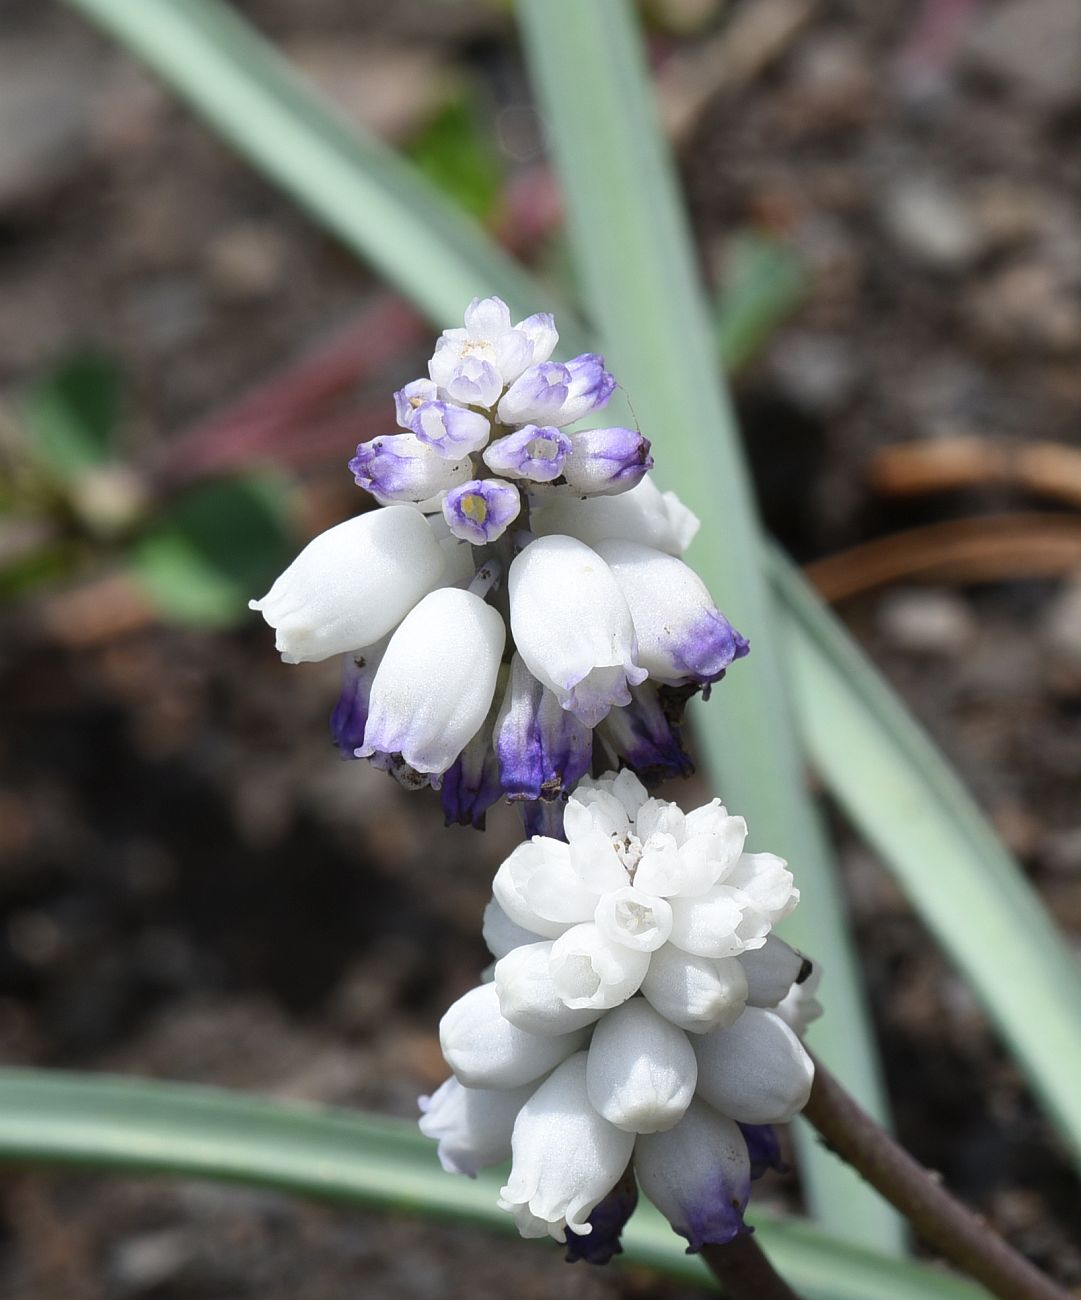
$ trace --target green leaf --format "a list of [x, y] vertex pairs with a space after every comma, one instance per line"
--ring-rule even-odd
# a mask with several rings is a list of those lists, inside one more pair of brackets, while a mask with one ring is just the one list
[[210, 626], [228, 626], [247, 614], [247, 600], [261, 595], [291, 558], [294, 548], [287, 526], [284, 488], [277, 479], [257, 475], [213, 481], [196, 487], [178, 498], [132, 546], [129, 557], [135, 576], [164, 615], [179, 622]]
[[[792, 665], [797, 720], [805, 747], [820, 759], [828, 786], [906, 889], [906, 893], [980, 997], [1074, 1148], [1081, 1155], [1081, 1116], [1078, 1112], [1081, 1045], [1075, 1015], [1068, 1022], [1063, 1011], [1081, 1006], [1081, 977], [1039, 902], [974, 805], [856, 647], [798, 576], [774, 570], [773, 581], [785, 612], [782, 635], [799, 653]], [[499, 293], [519, 316], [538, 310], [558, 310], [563, 345], [569, 353], [589, 350], [591, 339], [574, 317], [464, 219], [434, 187], [425, 184], [372, 140], [345, 126], [236, 15], [207, 0], [67, 0], [138, 54], [259, 168], [440, 323], [459, 320], [463, 304], [476, 293]], [[849, 762], [836, 744], [836, 715], [841, 708], [859, 722], [862, 762]], [[946, 915], [942, 857], [925, 855], [930, 836], [950, 859], [946, 873], [962, 906], [952, 917]], [[902, 797], [888, 784], [865, 785], [865, 767], [900, 775]], [[685, 493], [702, 481], [694, 466], [684, 466], [676, 488]], [[984, 927], [996, 936], [1010, 933], [1016, 917], [1026, 918], [1007, 945], [984, 942]], [[829, 1020], [847, 1024], [845, 1009], [829, 990]], [[1008, 949], [1014, 977], [1009, 991], [998, 976]], [[828, 678], [836, 709], [821, 708], [818, 693]], [[968, 907], [979, 899], [979, 921], [970, 925]], [[722, 705], [728, 683], [708, 708]]]
[[[413, 1123], [370, 1114], [282, 1103], [219, 1090], [103, 1075], [0, 1069], [0, 1161], [50, 1163], [147, 1174], [172, 1174], [260, 1185], [295, 1193], [474, 1224], [514, 1234], [514, 1219], [495, 1205], [502, 1178], [486, 1170], [475, 1181], [443, 1173], [436, 1162], [435, 1144], [421, 1136]], [[759, 1215], [754, 1219], [763, 1247], [808, 1300], [979, 1300], [985, 1292], [969, 1283], [925, 1266], [903, 1263], [840, 1243], [805, 1225]], [[645, 1264], [692, 1284], [708, 1284], [710, 1276], [701, 1261], [684, 1253], [684, 1243], [651, 1207], [642, 1205], [626, 1233], [623, 1262]]]
[[388, 277], [437, 322], [460, 321], [462, 308], [474, 296], [496, 291], [509, 301], [530, 303], [528, 310], [564, 310], [432, 185], [382, 143], [342, 117], [229, 6], [207, 0], [70, 0], [69, 4], [112, 33], [142, 58], [213, 125], [216, 131], [336, 235]]
[[798, 305], [806, 290], [806, 281], [800, 262], [792, 251], [777, 241], [752, 232], [742, 232], [730, 240], [726, 253], [721, 286], [715, 313], [716, 338], [720, 354], [730, 372], [738, 371], [763, 347], [779, 325]]
[[933, 744], [834, 617], [811, 592], [795, 568], [778, 550], [772, 557], [773, 578], [787, 610], [784, 631], [801, 727], [814, 763], [847, 815], [888, 865], [933, 935], [966, 976], [998, 1029], [1012, 1045], [1037, 1092], [1077, 1151], [1081, 1146], [1081, 1039], [1078, 1029], [1081, 988], [1078, 966], [1017, 866]]
[[86, 470], [108, 463], [116, 454], [115, 442], [122, 411], [122, 377], [116, 364], [100, 354], [87, 353], [71, 357], [36, 381], [23, 396], [22, 415], [34, 451], [48, 468], [61, 479], [73, 478]]
[[473, 217], [483, 220], [491, 219], [497, 208], [503, 185], [503, 177], [497, 152], [481, 128], [476, 107], [467, 95], [459, 95], [447, 102], [436, 116], [409, 146], [406, 152], [420, 172]]
[[[697, 731], [726, 804], [748, 818], [754, 848], [775, 850], [793, 863], [803, 899], [785, 932], [796, 944], [824, 961], [830, 1014], [816, 1028], [815, 1049], [865, 1107], [882, 1118], [885, 1105], [856, 958], [828, 845], [804, 780], [775, 615], [762, 556], [761, 529], [734, 416], [716, 361], [715, 343], [668, 152], [661, 137], [631, 10], [624, 2], [586, 5], [576, 0], [519, 0], [519, 13], [564, 190], [583, 289], [615, 375], [632, 377], [634, 414], [655, 439], [658, 477], [678, 491], [703, 522], [689, 557], [731, 619], [751, 636], [752, 654], [734, 667], [707, 707], [694, 712]], [[806, 1136], [801, 1136], [801, 1163], [815, 1214], [839, 1237], [901, 1249], [900, 1220], [858, 1178]]]

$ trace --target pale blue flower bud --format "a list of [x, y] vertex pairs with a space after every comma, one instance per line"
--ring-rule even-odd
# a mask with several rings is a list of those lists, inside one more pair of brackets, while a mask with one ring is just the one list
[[525, 479], [540, 483], [549, 482], [562, 474], [566, 460], [572, 449], [571, 439], [557, 428], [528, 425], [516, 432], [493, 442], [483, 453], [483, 459], [490, 469], [509, 478]]
[[518, 516], [521, 509], [521, 499], [517, 487], [503, 480], [494, 478], [485, 480], [471, 480], [452, 489], [443, 500], [443, 517], [453, 535], [478, 546], [497, 540]]

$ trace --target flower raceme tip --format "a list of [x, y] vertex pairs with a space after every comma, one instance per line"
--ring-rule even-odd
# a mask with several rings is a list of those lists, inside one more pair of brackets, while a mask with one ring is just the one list
[[444, 331], [423, 377], [394, 394], [398, 431], [359, 445], [349, 469], [381, 506], [316, 537], [253, 607], [273, 626], [283, 660], [296, 663], [343, 655], [342, 691], [332, 717], [332, 736], [342, 756], [367, 758], [411, 788], [438, 788], [447, 820], [481, 827], [488, 807], [502, 796], [521, 804], [527, 829], [558, 835], [565, 796], [591, 767], [595, 750], [609, 764], [626, 765], [650, 782], [693, 770], [679, 734], [682, 710], [691, 694], [707, 691], [748, 648], [681, 557], [698, 523], [672, 493], [661, 493], [652, 482], [649, 442], [634, 429], [573, 427], [604, 408], [616, 386], [601, 357], [591, 353], [563, 362], [551, 360], [558, 339], [553, 319], [542, 313], [513, 324], [505, 303], [490, 297], [469, 304], [463, 327]]

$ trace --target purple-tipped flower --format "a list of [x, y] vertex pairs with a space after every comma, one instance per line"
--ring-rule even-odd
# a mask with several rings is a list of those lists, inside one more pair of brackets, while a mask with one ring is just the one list
[[613, 1189], [593, 1210], [588, 1220], [591, 1231], [586, 1235], [567, 1233], [565, 1259], [569, 1263], [581, 1261], [597, 1265], [608, 1264], [616, 1254], [622, 1253], [621, 1234], [637, 1206], [638, 1190], [632, 1171], [628, 1170]]
[[495, 751], [498, 757], [499, 781], [508, 799], [552, 801], [569, 792], [588, 771], [592, 754], [592, 731], [570, 712], [561, 708], [558, 698], [531, 675], [519, 655], [515, 654], [511, 663], [510, 678], [495, 730]]
[[557, 428], [528, 425], [516, 432], [493, 442], [483, 453], [483, 459], [490, 469], [509, 478], [530, 480], [534, 482], [551, 482], [563, 473], [565, 463], [572, 450], [571, 438]]
[[598, 736], [614, 768], [626, 764], [649, 786], [673, 777], [687, 777], [694, 773], [694, 763], [683, 747], [680, 724], [686, 695], [670, 688], [658, 688], [648, 682], [630, 688], [631, 704], [612, 710], [598, 726]]
[[750, 646], [716, 608], [706, 586], [694, 572], [679, 559], [634, 542], [617, 540], [600, 543], [596, 551], [607, 562], [631, 611], [638, 647], [638, 660], [652, 678], [666, 685], [677, 686], [693, 683], [706, 686], [719, 680], [733, 661], [747, 655]]
[[498, 759], [493, 751], [489, 727], [483, 726], [443, 775], [440, 796], [446, 824], [459, 824], [484, 829], [487, 810], [502, 796]]
[[737, 1125], [696, 1097], [678, 1124], [668, 1131], [640, 1136], [635, 1146], [634, 1164], [640, 1187], [680, 1234], [689, 1241], [688, 1253], [697, 1253], [706, 1243], [725, 1244], [747, 1230], [742, 1215], [749, 1198], [751, 1177], [747, 1147]]
[[653, 466], [649, 441], [636, 431], [619, 427], [581, 431], [573, 435], [571, 451], [564, 464], [564, 476], [569, 486], [584, 495], [616, 495], [635, 487]]
[[375, 439], [358, 445], [356, 455], [348, 464], [357, 484], [369, 492], [382, 504], [397, 502], [422, 503], [467, 480], [473, 468], [467, 457], [457, 461], [447, 460], [412, 433], [403, 433]]
[[489, 439], [491, 428], [488, 418], [478, 413], [443, 401], [426, 401], [414, 411], [409, 427], [423, 443], [431, 447], [442, 457], [449, 460], [461, 459], [483, 448]]
[[401, 428], [411, 430], [413, 417], [417, 409], [423, 404], [435, 400], [437, 396], [437, 385], [429, 379], [421, 378], [408, 383], [394, 393], [394, 398], [397, 422]]
[[615, 388], [615, 380], [605, 368], [604, 358], [596, 354], [583, 354], [564, 364], [550, 362], [532, 366], [513, 383], [498, 403], [498, 417], [506, 425], [521, 425], [529, 423], [561, 427], [571, 424], [606, 404]]
[[479, 546], [497, 540], [520, 513], [521, 501], [518, 489], [514, 485], [499, 479], [469, 480], [449, 492], [443, 502], [443, 516], [453, 535]]
[[512, 326], [509, 307], [498, 297], [475, 298], [464, 312], [464, 327], [444, 330], [429, 364], [430, 378], [457, 400], [466, 400], [452, 390], [461, 368], [467, 360], [479, 361], [490, 367], [500, 378], [499, 389], [517, 379], [528, 366], [549, 360], [558, 340], [553, 317], [547, 313], [538, 313]]
[[783, 1173], [788, 1171], [789, 1167], [782, 1157], [779, 1139], [776, 1128], [769, 1124], [738, 1124], [747, 1147], [752, 1181], [758, 1179], [770, 1169]]
[[344, 758], [355, 758], [355, 752], [363, 743], [364, 732], [367, 721], [372, 683], [389, 639], [385, 637], [375, 645], [343, 656], [342, 690], [331, 717], [330, 723], [332, 738]]

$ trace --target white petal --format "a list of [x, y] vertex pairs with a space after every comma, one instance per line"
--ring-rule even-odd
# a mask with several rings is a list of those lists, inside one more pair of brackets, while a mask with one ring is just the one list
[[669, 836], [679, 843], [684, 840], [686, 819], [681, 809], [674, 803], [654, 798], [648, 798], [638, 811], [635, 820], [635, 832], [644, 843], [654, 834]]
[[261, 600], [249, 602], [277, 632], [276, 646], [286, 662], [295, 663], [320, 660], [373, 644], [389, 632], [439, 579], [444, 567], [444, 557], [423, 515], [408, 505], [393, 505], [353, 518], [324, 532], [307, 545]]
[[579, 924], [567, 931], [555, 941], [550, 959], [550, 967], [557, 992], [567, 1005], [574, 1008], [609, 1008], [617, 1006], [637, 991], [649, 965], [650, 953], [635, 950], [613, 942], [605, 937], [595, 924]]
[[678, 557], [686, 550], [699, 528], [699, 519], [671, 492], [661, 493], [650, 474], [630, 490], [617, 496], [580, 499], [569, 496], [540, 498], [531, 514], [531, 526], [536, 535], [564, 534], [576, 537], [591, 547], [612, 538], [625, 538]]
[[660, 1014], [681, 1028], [694, 1033], [703, 1033], [732, 1024], [743, 1013], [747, 996], [747, 980], [738, 958], [715, 960], [686, 953], [669, 943], [653, 954], [641, 988], [643, 995]]
[[788, 994], [805, 965], [810, 969], [805, 957], [772, 933], [761, 948], [744, 952], [737, 960], [745, 972], [748, 988], [747, 1000], [750, 1005], [760, 1007], [776, 1007]]
[[698, 1091], [703, 1098], [728, 1117], [741, 1123], [756, 1124], [783, 1123], [793, 1118], [807, 1102], [814, 1075], [813, 1063], [794, 1032], [775, 1012], [748, 1007], [734, 1024], [693, 1039], [699, 1063]]
[[696, 1058], [685, 1034], [657, 1013], [644, 999], [634, 998], [606, 1014], [597, 1026], [588, 1053], [587, 1084], [589, 1098], [596, 1111], [619, 1128], [636, 1133], [652, 1133], [669, 1129], [679, 1121], [694, 1095], [697, 1072]]
[[365, 757], [374, 753], [399, 754], [418, 772], [439, 773], [447, 769], [484, 722], [492, 702], [506, 636], [505, 626], [498, 612], [476, 595], [451, 587], [431, 592], [410, 612], [392, 637], [373, 684], [364, 744], [358, 753]]
[[751, 899], [755, 908], [765, 916], [771, 924], [776, 924], [794, 908], [799, 898], [799, 892], [794, 885], [794, 878], [785, 861], [772, 853], [743, 853], [733, 867], [723, 878], [724, 883], [739, 889]]
[[635, 886], [626, 885], [601, 897], [596, 906], [594, 919], [599, 930], [611, 941], [641, 952], [653, 952], [666, 943], [672, 927], [672, 908], [664, 898], [650, 895], [637, 888], [637, 881]]
[[672, 919], [671, 940], [677, 947], [700, 956], [718, 958], [736, 955], [747, 946], [739, 931], [747, 899], [737, 890], [723, 884], [715, 886], [707, 893], [698, 897], [671, 897]]
[[699, 1099], [694, 1099], [680, 1123], [667, 1132], [642, 1137], [636, 1142], [634, 1165], [640, 1188], [678, 1232], [689, 1240], [689, 1251], [698, 1251], [706, 1243], [724, 1244], [743, 1231], [742, 1213], [750, 1194], [750, 1166], [746, 1144], [736, 1124], [720, 1115]]
[[438, 1156], [444, 1171], [474, 1177], [479, 1169], [504, 1162], [511, 1157], [511, 1135], [517, 1114], [534, 1089], [534, 1084], [510, 1090], [467, 1089], [451, 1076], [429, 1097], [420, 1098], [422, 1116], [418, 1124], [423, 1135], [438, 1141]]
[[622, 839], [629, 833], [631, 824], [622, 803], [614, 793], [582, 784], [578, 787], [568, 801], [564, 817], [564, 826], [569, 841], [596, 831], [606, 837]]
[[822, 974], [821, 964], [816, 961], [808, 977], [802, 982], [793, 986], [789, 993], [774, 1009], [775, 1014], [782, 1018], [801, 1039], [805, 1035], [810, 1024], [823, 1014], [823, 1008], [816, 996]]
[[729, 875], [739, 860], [747, 835], [746, 823], [743, 817], [726, 816], [721, 818], [712, 819], [710, 831], [693, 833], [688, 829], [685, 840], [678, 852], [680, 881], [677, 893], [686, 899], [706, 893], [716, 882], [729, 883]]
[[555, 1239], [564, 1240], [564, 1228], [583, 1234], [590, 1233], [589, 1214], [623, 1175], [634, 1145], [634, 1136], [616, 1128], [601, 1117], [589, 1103], [586, 1088], [586, 1055], [582, 1053], [570, 1058], [541, 1085], [519, 1112], [512, 1137], [513, 1161], [509, 1178], [500, 1195], [499, 1207], [514, 1212], [522, 1206], [533, 1219], [544, 1220]]
[[511, 919], [496, 899], [492, 897], [485, 909], [482, 926], [482, 937], [492, 956], [498, 960], [516, 947], [537, 942], [539, 935], [524, 928]]
[[584, 1030], [560, 1036], [542, 1037], [526, 1033], [509, 1023], [500, 1013], [497, 989], [492, 983], [473, 988], [450, 1007], [440, 1022], [440, 1041], [444, 1057], [459, 1081], [466, 1087], [504, 1089], [520, 1087], [546, 1074], [580, 1047], [586, 1036]]
[[500, 298], [493, 296], [486, 298], [474, 298], [466, 309], [464, 315], [465, 330], [471, 340], [493, 342], [512, 328], [509, 308]]
[[645, 671], [637, 666], [634, 631], [630, 613], [608, 566], [589, 548], [569, 537], [546, 537], [530, 543], [512, 562], [508, 577], [512, 630], [518, 651], [534, 676], [557, 695], [561, 703], [589, 726], [595, 726], [612, 706], [630, 703], [628, 685], [644, 681]]
[[518, 845], [498, 869], [493, 881], [493, 893], [496, 900], [513, 922], [543, 937], [556, 938], [568, 928], [568, 923], [554, 921], [538, 915], [533, 908], [528, 892], [530, 884], [535, 874], [564, 862], [569, 871], [569, 849], [559, 841], [538, 835], [532, 840]]
[[600, 895], [619, 888], [628, 883], [628, 874], [618, 853], [618, 844], [600, 831], [594, 831], [573, 836], [570, 843], [570, 859], [577, 878], [592, 894], [594, 906]]
[[502, 1014], [511, 1023], [528, 1033], [548, 1036], [569, 1033], [593, 1023], [603, 1012], [599, 1009], [571, 1009], [559, 998], [550, 970], [551, 941], [542, 941], [516, 948], [499, 960], [495, 966], [494, 981]]

